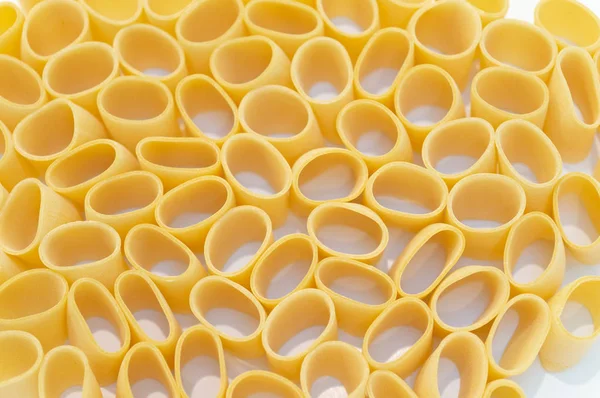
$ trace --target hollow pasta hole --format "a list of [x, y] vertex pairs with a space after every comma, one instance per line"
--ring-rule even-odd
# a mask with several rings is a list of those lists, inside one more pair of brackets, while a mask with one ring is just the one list
[[[354, 189], [356, 182], [356, 177], [353, 170], [345, 164], [333, 164], [326, 168], [322, 169], [310, 178], [302, 178], [305, 173], [301, 172], [299, 180], [300, 190], [304, 196], [312, 200], [319, 201], [333, 200], [343, 198], [349, 196]], [[316, 159], [312, 168], [316, 170], [319, 163], [327, 164]]]
[[398, 68], [384, 68], [377, 68], [362, 78], [360, 83], [363, 89], [369, 93], [375, 95], [382, 95], [388, 92], [397, 77], [399, 70]]
[[512, 278], [518, 283], [526, 284], [534, 281], [541, 276], [552, 259], [554, 248], [554, 242], [547, 240], [541, 239], [532, 243], [523, 250], [518, 259], [512, 271]]
[[413, 124], [419, 126], [428, 126], [433, 125], [440, 122], [444, 118], [448, 112], [448, 109], [442, 107], [430, 105], [420, 106], [413, 109], [406, 113], [406, 118]]
[[209, 212], [199, 212], [189, 211], [187, 212], [183, 212], [174, 216], [169, 225], [172, 228], [185, 228], [202, 222], [212, 216], [215, 213]]
[[572, 335], [579, 337], [587, 337], [592, 335], [595, 330], [594, 320], [590, 312], [586, 306], [578, 302], [572, 301], [568, 301], [562, 311], [560, 318], [563, 325]]
[[189, 398], [217, 397], [221, 387], [220, 380], [220, 367], [217, 359], [210, 356], [197, 356], [186, 363], [181, 369], [181, 377], [183, 386], [186, 393]]
[[483, 281], [469, 281], [443, 292], [438, 301], [437, 306], [437, 311], [440, 318], [446, 324], [456, 328], [467, 327], [474, 324], [482, 316], [489, 305], [491, 299], [489, 290]]
[[119, 333], [112, 323], [106, 319], [101, 317], [91, 317], [86, 319], [86, 322], [96, 342], [104, 351], [111, 352], [117, 352], [122, 346], [122, 344]]
[[529, 181], [533, 183], [537, 183], [539, 182], [536, 175], [527, 164], [519, 162], [515, 163], [512, 163], [513, 166], [518, 173], [519, 174], [524, 178]]
[[298, 260], [287, 265], [276, 274], [271, 280], [266, 290], [266, 299], [278, 299], [292, 292], [297, 287], [307, 274], [311, 264], [310, 261], [304, 260]]
[[348, 393], [342, 382], [336, 378], [331, 376], [322, 376], [314, 381], [311, 387], [311, 392], [310, 396], [314, 398], [338, 398], [347, 397]]
[[133, 315], [143, 332], [152, 339], [158, 341], [165, 341], [169, 335], [170, 329], [168, 320], [163, 312], [151, 309], [143, 309], [133, 313]]
[[461, 383], [460, 371], [456, 364], [451, 360], [441, 356], [438, 366], [438, 378], [437, 382], [440, 395], [441, 398], [453, 398], [460, 397]]
[[63, 391], [60, 397], [61, 398], [82, 398], [84, 397], [83, 392], [83, 387], [81, 386], [72, 386]]
[[497, 364], [501, 364], [501, 360], [519, 325], [519, 313], [513, 309], [511, 309], [504, 314], [500, 323], [495, 333], [492, 344], [492, 354], [494, 359]]
[[182, 274], [186, 271], [188, 267], [188, 263], [180, 261], [176, 259], [166, 259], [155, 263], [150, 270], [152, 274], [164, 277], [168, 277], [177, 276]]
[[205, 319], [219, 331], [227, 336], [235, 338], [242, 338], [250, 335], [255, 332], [259, 324], [259, 320], [248, 314], [229, 308], [213, 308], [204, 315]]
[[396, 326], [386, 330], [373, 339], [368, 348], [369, 353], [374, 360], [380, 363], [386, 363], [394, 361], [405, 355], [420, 338], [424, 333], [417, 328], [410, 326]]
[[474, 157], [465, 155], [451, 155], [443, 158], [439, 160], [435, 166], [435, 169], [441, 173], [449, 175], [458, 174], [463, 172], [467, 170], [471, 167], [476, 163], [478, 159]]
[[381, 156], [389, 152], [394, 146], [395, 142], [389, 138], [389, 136], [380, 131], [368, 131], [361, 134], [356, 143], [356, 149], [363, 154], [369, 156]]
[[418, 294], [429, 288], [442, 272], [446, 264], [447, 253], [443, 244], [438, 241], [431, 239], [422, 246], [409, 262], [403, 272], [400, 281], [400, 285], [403, 291], [409, 294]]
[[421, 203], [418, 203], [409, 199], [405, 198], [401, 198], [393, 196], [377, 195], [376, 198], [377, 202], [382, 206], [389, 209], [405, 213], [416, 214], [426, 214], [431, 212], [435, 209], [426, 207]]
[[246, 188], [251, 191], [257, 194], [262, 195], [273, 195], [277, 193], [268, 180], [259, 174], [251, 171], [242, 171], [235, 174], [235, 179]]
[[352, 19], [348, 17], [344, 16], [337, 16], [333, 18], [332, 17], [331, 22], [341, 31], [348, 34], [361, 34], [365, 30], [356, 22]]
[[132, 396], [137, 397], [165, 398], [169, 398], [170, 395], [167, 389], [163, 384], [158, 381], [154, 379], [146, 378], [134, 383], [131, 387]]
[[361, 229], [351, 227], [347, 225], [334, 225], [325, 225], [319, 228], [317, 232], [317, 238], [327, 247], [335, 251], [348, 254], [358, 255], [371, 253], [378, 247], [379, 243], [373, 236]]
[[323, 101], [332, 100], [336, 98], [340, 93], [336, 87], [332, 83], [325, 81], [319, 81], [310, 87], [308, 94], [312, 99]]
[[153, 77], [164, 77], [169, 75], [173, 72], [171, 71], [157, 67], [152, 67], [144, 70], [141, 72], [145, 75]]
[[592, 244], [598, 237], [598, 233], [588, 213], [584, 204], [576, 193], [569, 193], [559, 197], [559, 208], [560, 220], [563, 226], [564, 231], [567, 238], [576, 244], [584, 246]]
[[230, 132], [234, 122], [234, 115], [229, 111], [221, 111], [218, 110], [214, 111], [209, 111], [197, 113], [192, 119], [193, 123], [208, 137], [214, 139], [219, 139], [225, 137]]
[[381, 290], [379, 285], [375, 281], [364, 278], [347, 276], [338, 278], [332, 281], [328, 286], [330, 289], [339, 294], [346, 297], [359, 302], [370, 305], [379, 305], [385, 303], [387, 299], [386, 295]]
[[282, 356], [294, 356], [306, 351], [313, 343], [316, 340], [321, 336], [325, 329], [325, 325], [318, 325], [303, 329], [288, 340], [280, 347], [277, 353]]

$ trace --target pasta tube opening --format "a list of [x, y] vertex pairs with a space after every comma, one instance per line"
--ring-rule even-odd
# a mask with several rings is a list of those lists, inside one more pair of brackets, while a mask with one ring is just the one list
[[143, 19], [143, 7], [142, 0], [80, 0], [89, 15], [91, 28], [93, 36], [97, 40], [112, 44], [115, 36], [121, 29], [140, 21]]
[[6, 54], [18, 58], [20, 57], [20, 45], [23, 26], [25, 19], [24, 15], [20, 8], [15, 3], [9, 2], [5, 2], [0, 5], [0, 54]]
[[161, 29], [174, 36], [176, 23], [186, 10], [192, 6], [194, 0], [172, 0], [168, 1], [158, 0], [145, 0], [143, 3], [145, 14], [151, 24]]
[[226, 398], [243, 398], [255, 395], [271, 395], [283, 398], [303, 398], [301, 389], [289, 380], [277, 374], [267, 371], [257, 370], [244, 373], [233, 380], [230, 384], [227, 391]]
[[39, 374], [39, 394], [40, 398], [56, 398], [72, 390], [78, 390], [83, 395], [92, 398], [99, 398], [103, 396], [99, 385], [92, 371], [87, 358], [83, 352], [76, 347], [68, 346], [61, 346], [55, 348], [46, 354], [41, 366]]
[[3, 365], [0, 371], [0, 394], [7, 396], [38, 396], [38, 374], [44, 355], [43, 349], [39, 341], [32, 335], [28, 333], [20, 331], [4, 331], [0, 333], [0, 354], [3, 359]]
[[526, 398], [526, 394], [519, 385], [515, 382], [511, 380], [497, 380], [491, 382], [487, 385], [484, 393], [483, 398]]
[[[12, 191], [15, 186], [23, 180], [29, 177], [35, 177], [36, 174], [32, 166], [24, 159], [18, 153], [15, 148], [13, 140], [13, 136], [5, 124], [0, 121], [0, 183], [5, 190]], [[4, 205], [6, 198], [2, 201], [2, 205]]]
[[507, 13], [509, 8], [509, 0], [467, 0], [471, 5], [475, 7], [477, 11], [481, 18], [482, 24], [484, 27], [490, 23], [499, 19], [503, 19]]
[[368, 380], [366, 391], [366, 396], [369, 398], [384, 398], [388, 396], [388, 394], [398, 398], [417, 398], [415, 393], [405, 381], [395, 374], [389, 371], [378, 370], [371, 373], [371, 374]]

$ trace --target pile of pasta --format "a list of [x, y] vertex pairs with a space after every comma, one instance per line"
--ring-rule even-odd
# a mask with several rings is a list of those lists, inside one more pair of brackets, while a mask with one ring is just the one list
[[[438, 364], [450, 359], [460, 371], [460, 398], [525, 397], [523, 390], [508, 378], [524, 373], [538, 356], [547, 371], [562, 371], [579, 363], [600, 332], [600, 277], [586, 276], [563, 286], [567, 251], [583, 264], [600, 264], [600, 238], [581, 243], [567, 232], [558, 202], [569, 196], [580, 201], [591, 224], [600, 232], [600, 173], [563, 172], [563, 163], [578, 163], [589, 157], [600, 121], [600, 19], [576, 0], [540, 0], [533, 24], [505, 18], [509, 0], [21, 0], [21, 7], [0, 2], [0, 397], [54, 398], [75, 387], [86, 398], [102, 397], [100, 386], [115, 384], [117, 397], [133, 397], [133, 385], [148, 378], [159, 382], [170, 397], [248, 397], [261, 393], [284, 398], [307, 397], [324, 377], [338, 380], [348, 397], [438, 397]], [[470, 283], [481, 283], [490, 299], [474, 323], [457, 325], [440, 316], [438, 305], [445, 295]], [[537, 279], [522, 284], [512, 274], [523, 251], [540, 240], [552, 246], [552, 255]], [[181, 375], [186, 363], [204, 357], [218, 364], [215, 391], [189, 389], [195, 383]], [[560, 320], [566, 302], [578, 302], [589, 310], [594, 322], [593, 334], [573, 335]], [[396, 356], [373, 349], [375, 341], [404, 326], [419, 331], [414, 344]], [[413, 261], [436, 243], [445, 256], [441, 267], [430, 266], [427, 284], [412, 284]], [[376, 266], [390, 242], [391, 227], [414, 234], [388, 271]], [[506, 314], [516, 312], [520, 321], [500, 361], [492, 355], [493, 340]], [[244, 359], [267, 358], [270, 370], [251, 370], [230, 380], [223, 353]], [[120, 343], [111, 351], [98, 343], [89, 320], [102, 319], [116, 329]], [[169, 325], [163, 340], [152, 337], [137, 318], [139, 311], [154, 311]], [[475, 162], [450, 174], [439, 165], [455, 156], [470, 156]], [[230, 328], [213, 315], [216, 310], [245, 319], [251, 327]], [[338, 288], [348, 278], [377, 293], [374, 297]], [[299, 231], [274, 238], [293, 216], [300, 221]], [[174, 314], [193, 314], [198, 324], [183, 329]], [[425, 108], [439, 113], [439, 118], [425, 123], [414, 116]], [[341, 331], [362, 341], [362, 350], [338, 339]], [[290, 342], [307, 331], [315, 335], [291, 349]], [[178, 272], [159, 271], [157, 265], [178, 264]], [[490, 220], [495, 226], [474, 226], [469, 220]], [[501, 260], [503, 270], [478, 261]], [[413, 389], [403, 380], [418, 371]], [[464, 257], [474, 260], [471, 265], [456, 267]], [[470, 83], [473, 63], [481, 66]], [[460, 93], [470, 94], [470, 110]], [[522, 173], [524, 163], [536, 180]], [[232, 261], [244, 250], [243, 261]]]

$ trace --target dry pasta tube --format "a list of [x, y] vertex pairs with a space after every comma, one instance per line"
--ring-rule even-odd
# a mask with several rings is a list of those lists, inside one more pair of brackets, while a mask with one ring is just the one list
[[415, 12], [408, 25], [407, 30], [414, 38], [415, 52], [415, 63], [420, 64], [432, 64], [442, 68], [451, 75], [460, 90], [464, 89], [468, 82], [471, 69], [482, 34], [482, 24], [476, 8], [472, 7], [468, 2], [460, 0], [445, 0], [432, 3], [421, 8]]
[[[271, 143], [260, 137], [250, 134], [240, 134], [231, 138], [222, 146], [221, 159], [225, 177], [231, 186], [235, 195], [237, 204], [255, 206], [265, 211], [270, 217], [275, 228], [285, 224], [289, 211], [289, 204], [290, 188], [292, 184], [292, 170], [284, 157]], [[259, 179], [263, 181], [253, 181]]]
[[528, 72], [505, 66], [485, 68], [473, 78], [471, 90], [471, 116], [483, 118], [492, 124], [494, 128], [498, 128], [503, 122], [515, 119], [521, 119], [531, 122], [542, 129], [548, 111], [550, 96], [548, 88], [540, 78]]
[[9, 279], [0, 286], [0, 331], [11, 330], [18, 330], [30, 333], [38, 339], [46, 351], [64, 343], [67, 337], [66, 315], [68, 284], [63, 277], [49, 270], [43, 269], [36, 269], [23, 272]]
[[[62, 99], [57, 99], [48, 103], [25, 118], [14, 130], [13, 137], [16, 151], [33, 166], [40, 175], [44, 175], [48, 167], [57, 159], [83, 144], [96, 139], [107, 138], [103, 124], [85, 109], [68, 100]], [[47, 126], [52, 126], [51, 130]]]
[[305, 396], [311, 396], [314, 385], [320, 378], [327, 377], [331, 377], [337, 379], [342, 385], [348, 398], [360, 398], [364, 397], [369, 374], [369, 365], [365, 359], [358, 350], [349, 344], [338, 341], [330, 341], [320, 345], [308, 354], [302, 364], [300, 379], [302, 390]]
[[89, 398], [102, 398], [102, 392], [87, 358], [83, 352], [75, 347], [66, 345], [57, 347], [47, 353], [42, 363], [39, 373], [39, 398], [57, 398], [73, 387], [77, 387], [82, 397]]
[[[317, 11], [301, 1], [291, 0], [253, 0], [246, 5], [244, 16], [244, 21], [250, 34], [264, 36], [273, 40], [288, 55], [291, 59], [301, 45], [312, 38], [324, 35], [324, 23]], [[316, 0], [311, 0], [313, 8]]]
[[316, 7], [320, 16], [324, 20], [325, 35], [339, 41], [347, 50], [353, 63], [355, 63], [362, 50], [373, 34], [380, 29], [378, 2], [375, 0], [316, 0]]
[[[318, 289], [300, 289], [283, 300], [275, 307], [266, 320], [262, 337], [262, 342], [270, 366], [280, 374], [295, 381], [299, 378], [302, 363], [307, 354], [311, 352], [323, 342], [336, 340], [338, 336], [338, 330], [334, 303], [328, 295]], [[293, 339], [300, 334], [309, 332], [315, 336], [306, 347], [293, 345]]]
[[[266, 314], [259, 301], [245, 288], [225, 278], [217, 276], [209, 276], [198, 281], [190, 293], [190, 305], [193, 313], [201, 324], [217, 334], [221, 340], [224, 348], [241, 358], [254, 358], [265, 354], [261, 342], [261, 336], [265, 324]], [[226, 323], [220, 322], [221, 314], [228, 314], [240, 322], [230, 326]]]
[[[514, 180], [505, 176], [494, 174], [485, 173], [472, 175], [459, 181], [450, 192], [448, 196], [446, 218], [447, 223], [456, 227], [463, 233], [466, 239], [465, 256], [483, 259], [502, 258], [505, 244], [510, 228], [524, 213], [526, 205], [525, 190]], [[483, 221], [487, 222], [480, 227], [474, 223]]]
[[[315, 287], [314, 275], [318, 262], [318, 249], [315, 242], [305, 234], [296, 233], [282, 237], [271, 245], [267, 249], [256, 262], [251, 275], [250, 284], [252, 293], [261, 303], [266, 310], [270, 312], [281, 302], [294, 293], [301, 290]], [[284, 282], [293, 281], [289, 286], [283, 287]], [[288, 276], [288, 272], [293, 273]]]
[[214, 176], [204, 176], [186, 182], [170, 191], [161, 198], [156, 206], [155, 215], [158, 225], [180, 240], [194, 252], [202, 252], [207, 234], [215, 222], [236, 205], [235, 199], [232, 188], [224, 179]]
[[[315, 279], [317, 288], [325, 292], [333, 300], [339, 328], [355, 336], [363, 336], [369, 327], [382, 311], [390, 305], [397, 297], [397, 291], [391, 278], [385, 273], [372, 266], [348, 259], [330, 257], [323, 260], [318, 265], [315, 272]], [[344, 281], [354, 281], [360, 281], [360, 287]]]
[[142, 0], [105, 0], [101, 1], [93, 0], [79, 0], [86, 10], [89, 16], [92, 35], [97, 40], [112, 44], [115, 37], [118, 32], [125, 27], [136, 23], [144, 19]]
[[27, 178], [36, 176], [35, 170], [31, 166], [15, 149], [13, 140], [13, 136], [5, 124], [0, 121], [0, 183], [6, 190], [10, 191], [21, 181]]
[[175, 35], [180, 45], [184, 50], [191, 74], [210, 74], [209, 60], [212, 53], [219, 45], [229, 40], [241, 37], [246, 35], [246, 28], [243, 21], [244, 6], [240, 0], [205, 0], [207, 1], [195, 2], [182, 13], [175, 26]]
[[41, 78], [36, 71], [22, 61], [12, 56], [5, 54], [0, 54], [0, 121], [12, 132], [19, 122], [28, 115], [43, 106], [47, 101], [48, 97]]
[[157, 286], [174, 312], [189, 313], [189, 293], [196, 282], [206, 275], [206, 272], [193, 252], [179, 240], [171, 235], [165, 230], [154, 225], [142, 224], [134, 227], [128, 234], [124, 242], [124, 250], [126, 258], [133, 268], [148, 276]]
[[271, 144], [285, 157], [289, 164], [293, 165], [300, 156], [314, 149], [324, 146], [324, 141], [314, 113], [309, 103], [292, 89], [278, 85], [268, 85], [255, 89], [246, 95], [239, 105], [239, 116], [241, 124], [244, 131], [264, 137]]
[[3, 251], [0, 251], [0, 285], [12, 277], [24, 271], [27, 267], [17, 259], [11, 256], [6, 255]]
[[[465, 111], [460, 91], [452, 77], [442, 69], [434, 65], [419, 65], [408, 70], [401, 80], [397, 87], [394, 95], [395, 111], [401, 122], [405, 126], [411, 142], [413, 150], [420, 153], [424, 140], [433, 129], [450, 121], [465, 117]], [[432, 117], [428, 120], [420, 120], [418, 113], [426, 108], [434, 108], [436, 120]]]
[[98, 221], [81, 221], [64, 224], [50, 231], [42, 240], [39, 250], [41, 260], [47, 268], [63, 276], [71, 284], [77, 280], [86, 277], [96, 279], [112, 291], [117, 276], [127, 269], [121, 250], [121, 239], [116, 231], [111, 227]]
[[[113, 384], [117, 379], [117, 375], [123, 358], [129, 349], [131, 341], [131, 334], [128, 324], [115, 299], [107, 288], [99, 282], [90, 278], [83, 278], [73, 284], [68, 294], [67, 315], [68, 336], [70, 344], [78, 348], [84, 352], [89, 361], [94, 374], [99, 384], [103, 386]], [[96, 339], [91, 330], [91, 325], [104, 325], [114, 332], [118, 340], [118, 346], [107, 343]]]
[[[493, 323], [485, 342], [487, 355], [489, 362], [489, 369], [488, 376], [490, 380], [502, 379], [519, 375], [525, 372], [535, 361], [550, 329], [550, 310], [546, 302], [541, 298], [532, 294], [524, 294], [517, 296], [508, 302], [500, 311]], [[515, 313], [518, 315], [518, 324], [505, 349], [497, 360], [494, 355], [494, 349], [496, 334], [505, 317]]]
[[35, 6], [27, 15], [23, 28], [20, 58], [41, 74], [49, 58], [54, 54], [71, 45], [92, 40], [88, 15], [81, 3], [69, 0], [46, 0]]
[[96, 42], [87, 42], [67, 47], [51, 57], [48, 61], [42, 75], [44, 87], [51, 97], [68, 99], [85, 109], [97, 117], [100, 116], [98, 109], [97, 99], [99, 92], [120, 74], [118, 57], [114, 49], [107, 44]]
[[226, 398], [245, 398], [251, 396], [258, 396], [262, 395], [271, 396], [275, 396], [283, 398], [303, 398], [302, 392], [298, 386], [289, 380], [275, 373], [261, 370], [254, 370], [242, 374], [235, 378], [230, 384], [227, 390]]
[[354, 70], [354, 86], [356, 98], [375, 100], [393, 110], [394, 92], [402, 77], [408, 70], [414, 66], [414, 41], [405, 30], [398, 28], [385, 28], [375, 33], [365, 45], [356, 62]]
[[581, 161], [587, 157], [592, 147], [595, 134], [600, 124], [600, 76], [598, 70], [591, 57], [585, 50], [570, 46], [559, 53], [553, 73], [548, 85], [550, 94], [550, 98], [547, 117], [543, 130], [552, 140], [561, 154], [563, 161], [572, 163]]
[[[383, 105], [372, 100], [356, 100], [345, 106], [338, 115], [337, 122], [337, 131], [345, 147], [360, 157], [368, 167], [369, 173], [373, 173], [386, 164], [396, 161], [412, 161], [413, 156], [410, 140], [404, 127], [395, 114]], [[370, 140], [376, 140], [376, 143], [369, 143]]]
[[181, 336], [177, 344], [175, 354], [174, 374], [180, 393], [183, 398], [189, 398], [194, 396], [199, 392], [198, 387], [195, 386], [190, 389], [188, 385], [189, 381], [183, 373], [183, 368], [190, 363], [210, 360], [218, 369], [218, 375], [212, 375], [217, 377], [219, 381], [219, 390], [213, 395], [209, 395], [210, 398], [224, 398], [227, 387], [228, 381], [223, 346], [219, 337], [213, 330], [201, 325], [196, 325], [186, 330]]
[[134, 24], [121, 30], [115, 37], [113, 45], [119, 59], [121, 67], [125, 74], [137, 76], [149, 76], [160, 82], [164, 83], [173, 93], [179, 81], [186, 76], [188, 72], [185, 62], [185, 53], [175, 38], [155, 26], [144, 24]]
[[167, 396], [171, 397], [175, 397], [179, 396], [179, 390], [167, 363], [160, 350], [151, 344], [146, 342], [142, 342], [133, 346], [125, 356], [119, 372], [117, 383], [117, 396], [125, 398], [134, 398], [133, 387], [136, 383], [145, 380], [150, 379], [159, 383], [166, 392]]
[[390, 396], [390, 395], [399, 398], [418, 398], [411, 388], [405, 381], [395, 374], [389, 371], [377, 370], [370, 374], [367, 384], [366, 391], [366, 398], [384, 398]]
[[511, 380], [498, 380], [491, 382], [487, 385], [484, 393], [482, 398], [526, 398], [526, 394], [519, 385], [515, 382]]
[[[592, 346], [600, 333], [599, 322], [600, 316], [598, 304], [600, 288], [600, 278], [588, 276], [580, 278], [561, 289], [548, 303], [550, 307], [551, 317], [551, 325], [549, 334], [542, 347], [539, 355], [542, 366], [549, 372], [556, 372], [563, 371], [579, 363]], [[561, 316], [567, 302], [575, 302], [587, 308], [593, 320], [593, 332], [586, 335], [576, 335], [567, 329], [561, 320]]]
[[163, 193], [162, 183], [158, 177], [151, 173], [143, 171], [134, 171], [114, 176], [99, 182], [91, 188], [86, 196], [84, 206], [86, 220], [98, 221], [108, 225], [115, 229], [123, 240], [129, 231], [138, 224], [156, 224], [155, 209]]
[[[598, 233], [600, 226], [598, 223], [600, 212], [600, 186], [596, 180], [587, 174], [577, 172], [564, 175], [557, 183], [553, 195], [553, 217], [560, 232], [565, 245], [573, 256], [580, 262], [586, 264], [596, 264], [600, 259], [600, 237]], [[574, 240], [567, 232], [563, 220], [564, 218], [562, 214], [565, 210], [560, 208], [560, 201], [565, 197], [576, 197], [583, 209], [584, 214], [578, 215], [578, 218], [587, 218], [594, 230], [594, 236], [589, 236], [589, 240], [585, 239]]]
[[508, 11], [509, 7], [509, 0], [467, 0], [477, 11], [481, 18], [482, 24], [485, 28], [489, 24], [497, 20], [503, 19], [506, 15]]
[[[517, 181], [524, 189], [527, 199], [526, 212], [535, 211], [540, 211], [551, 214], [552, 204], [552, 194], [555, 186], [562, 173], [563, 165], [560, 154], [552, 142], [538, 126], [523, 120], [512, 120], [502, 124], [497, 130], [495, 137], [498, 158], [499, 172]], [[525, 176], [517, 170], [516, 165], [524, 165], [532, 172], [533, 176]]]
[[34, 178], [27, 178], [14, 187], [8, 198], [0, 215], [0, 247], [6, 254], [16, 257], [26, 263], [28, 267], [41, 267], [42, 263], [39, 257], [38, 249], [42, 239], [48, 232], [63, 224], [81, 219], [78, 211], [73, 204]]
[[23, 13], [16, 3], [8, 2], [3, 2], [0, 6], [0, 20], [2, 21], [0, 24], [0, 54], [6, 54], [16, 58], [20, 57], [20, 49], [21, 35], [25, 18], [24, 17]]
[[[115, 297], [120, 308], [127, 319], [131, 332], [133, 343], [140, 342], [148, 343], [157, 348], [171, 367], [174, 359], [175, 346], [182, 330], [166, 300], [158, 288], [147, 274], [136, 270], [131, 270], [123, 273], [118, 277], [115, 283]], [[136, 314], [143, 311], [150, 311], [156, 313], [162, 325], [160, 332], [149, 334], [138, 320]]]
[[[450, 271], [461, 257], [465, 247], [465, 238], [460, 230], [447, 224], [438, 223], [427, 226], [417, 233], [404, 249], [395, 262], [390, 272], [396, 288], [402, 297], [412, 297], [425, 300]], [[444, 262], [441, 268], [436, 264], [432, 264], [428, 267], [430, 274], [426, 285], [416, 286], [415, 279], [420, 274], [420, 270], [411, 267], [411, 262], [423, 252], [429, 252], [432, 248], [444, 252]]]
[[200, 75], [190, 75], [182, 80], [178, 86], [175, 94], [175, 98], [178, 110], [185, 125], [187, 136], [198, 137], [215, 143], [220, 147], [226, 140], [240, 131], [240, 127], [237, 106], [221, 86], [208, 76]]
[[364, 192], [364, 203], [378, 214], [386, 224], [413, 231], [418, 231], [430, 224], [442, 221], [448, 195], [448, 189], [442, 178], [435, 173], [422, 167], [406, 162], [394, 162], [382, 167], [369, 178]]
[[[510, 230], [505, 247], [503, 264], [505, 272], [511, 285], [512, 296], [527, 293], [535, 294], [546, 300], [553, 296], [560, 287], [564, 279], [566, 258], [563, 239], [558, 228], [552, 219], [548, 215], [538, 212], [531, 212], [521, 217]], [[552, 245], [552, 255], [547, 264], [540, 264], [546, 268], [537, 278], [528, 282], [516, 282], [513, 272], [522, 253], [531, 245], [541, 241]]]
[[542, 0], [537, 4], [534, 16], [535, 24], [546, 30], [553, 35], [560, 49], [575, 45], [581, 47], [592, 54], [600, 47], [600, 19], [596, 16], [594, 12], [578, 1], [572, 0]]
[[[379, 260], [389, 241], [389, 232], [383, 221], [375, 212], [360, 204], [330, 202], [318, 206], [309, 216], [307, 222], [308, 233], [316, 242], [321, 258], [330, 257], [341, 257], [359, 261], [369, 264], [374, 264]], [[344, 237], [345, 233], [354, 236], [353, 245], [347, 245], [345, 241], [349, 236]], [[331, 233], [332, 228], [336, 233]]]
[[0, 356], [2, 357], [3, 365], [0, 371], [0, 395], [8, 397], [38, 397], [38, 374], [44, 355], [43, 349], [39, 341], [32, 335], [25, 332], [12, 330], [0, 332]]
[[161, 0], [144, 0], [143, 2], [144, 12], [146, 17], [151, 24], [163, 30], [173, 36], [175, 35], [175, 27], [177, 22], [183, 13], [191, 6], [192, 8], [193, 0], [175, 0], [166, 2]]
[[292, 171], [293, 176], [290, 205], [294, 212], [302, 216], [307, 216], [320, 204], [332, 201], [341, 202], [351, 202], [355, 200], [363, 193], [368, 177], [368, 168], [365, 162], [355, 153], [349, 150], [340, 148], [319, 148], [308, 152], [300, 157], [294, 164]]
[[[204, 255], [207, 269], [210, 273], [224, 277], [249, 289], [251, 273], [257, 260], [273, 242], [273, 230], [272, 223], [267, 213], [256, 207], [244, 205], [236, 207], [230, 210], [217, 220], [211, 228], [206, 238], [204, 249]], [[243, 259], [236, 259], [235, 254], [244, 248], [246, 255]]]
[[540, 78], [545, 82], [548, 81], [552, 72], [558, 52], [558, 48], [554, 39], [547, 31], [530, 23], [514, 19], [498, 19], [487, 26], [483, 31], [483, 35], [480, 44], [481, 64], [482, 68], [497, 66], [505, 66], [512, 67], [526, 71]]
[[[510, 293], [510, 285], [508, 280], [504, 273], [495, 267], [487, 266], [476, 266], [474, 265], [461, 268], [453, 272], [445, 279], [440, 284], [434, 292], [430, 300], [430, 305], [435, 323], [436, 333], [443, 336], [453, 333], [466, 331], [469, 332], [477, 332], [494, 320], [508, 301]], [[465, 325], [461, 321], [460, 326], [454, 326], [456, 323], [454, 319], [443, 319], [438, 312], [438, 303], [444, 300], [446, 295], [455, 290], [473, 283], [478, 284], [482, 284], [488, 292], [488, 298], [485, 309], [473, 323]], [[454, 314], [451, 316], [459, 316]]]
[[[407, 377], [420, 367], [431, 353], [433, 341], [433, 331], [434, 325], [431, 312], [425, 303], [415, 298], [401, 298], [388, 306], [374, 321], [367, 331], [363, 341], [362, 351], [372, 370], [381, 370], [390, 371], [403, 378]], [[396, 330], [420, 334], [414, 342], [401, 356], [396, 355], [397, 350], [404, 348], [399, 342], [396, 346], [388, 336], [392, 336]]]
[[136, 158], [122, 145], [117, 142], [107, 139], [98, 139], [84, 144], [64, 154], [49, 166], [45, 174], [45, 180], [47, 185], [56, 192], [71, 200], [76, 205], [83, 206], [86, 194], [95, 184], [107, 178], [120, 174], [138, 169], [139, 165]]
[[595, 55], [593, 60], [599, 73], [600, 73], [600, 49]]
[[332, 38], [317, 37], [307, 41], [299, 47], [292, 60], [291, 67], [291, 77], [296, 90], [312, 107], [325, 138], [333, 143], [341, 143], [336, 128], [337, 115], [343, 107], [354, 99], [353, 86], [353, 68], [351, 59], [343, 45]]
[[0, 211], [1, 211], [7, 199], [9, 194], [8, 192], [0, 182]]
[[378, 0], [381, 27], [395, 27], [403, 29], [406, 29], [410, 20], [416, 11], [421, 8], [433, 4], [435, 0]]
[[[494, 128], [489, 122], [480, 118], [464, 118], [448, 122], [437, 127], [429, 133], [423, 144], [422, 157], [425, 167], [440, 176], [450, 189], [460, 180], [470, 175], [484, 173], [495, 173], [497, 169], [497, 157], [494, 136]], [[446, 171], [441, 169], [444, 162], [456, 156], [468, 157], [473, 160], [470, 165], [465, 168]]]
[[414, 390], [418, 397], [439, 397], [439, 364], [442, 359], [452, 361], [457, 368], [460, 376], [460, 388], [461, 396], [468, 397], [479, 397], [483, 395], [486, 386], [488, 371], [487, 359], [483, 342], [473, 334], [465, 332], [456, 332], [443, 339], [439, 346], [427, 360], [420, 371], [415, 382]]

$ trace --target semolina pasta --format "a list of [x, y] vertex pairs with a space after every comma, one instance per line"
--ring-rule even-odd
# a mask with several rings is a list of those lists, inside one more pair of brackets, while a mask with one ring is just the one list
[[[0, 122], [0, 183], [6, 190], [11, 191], [21, 181], [27, 178], [36, 176], [36, 173], [32, 166], [16, 151], [14, 144], [14, 137], [4, 123]], [[5, 197], [2, 204], [6, 203], [6, 199]]]
[[487, 385], [484, 393], [483, 398], [526, 398], [526, 394], [519, 385], [515, 382], [511, 380], [496, 380], [491, 382]]
[[391, 26], [406, 29], [410, 20], [416, 11], [423, 7], [433, 4], [435, 0], [379, 0], [378, 2], [380, 14], [381, 26], [386, 27]]
[[83, 5], [89, 16], [91, 31], [95, 40], [100, 40], [111, 45], [117, 33], [123, 28], [140, 21], [144, 18], [142, 0], [77, 0]]
[[226, 396], [228, 398], [244, 398], [250, 396], [262, 394], [263, 395], [271, 395], [283, 398], [303, 398], [302, 392], [298, 386], [278, 374], [266, 371], [258, 370], [246, 372], [235, 378], [229, 385]]
[[38, 396], [38, 376], [41, 364], [44, 356], [44, 352], [40, 343], [32, 334], [21, 331], [12, 330], [0, 332], [0, 354], [5, 364], [0, 371], [0, 393], [4, 396]]
[[19, 57], [20, 51], [21, 35], [25, 18], [22, 11], [15, 3], [9, 2], [3, 2], [0, 6], [0, 54], [6, 54], [15, 57]]
[[22, 272], [26, 269], [25, 265], [17, 259], [6, 254], [2, 251], [0, 251], [0, 285], [12, 277]]
[[175, 27], [182, 14], [188, 9], [192, 7], [193, 0], [176, 0], [172, 1], [152, 0], [143, 0], [144, 13], [149, 22], [153, 25], [165, 31], [171, 35], [175, 36]]
[[416, 394], [406, 382], [398, 376], [390, 371], [378, 370], [371, 373], [368, 380], [366, 390], [366, 398], [383, 398], [391, 394], [395, 397], [400, 398], [417, 398]]
[[467, 0], [471, 5], [475, 7], [477, 11], [481, 18], [482, 24], [484, 27], [493, 22], [497, 20], [501, 19], [505, 17], [508, 11], [509, 5], [509, 0]]

